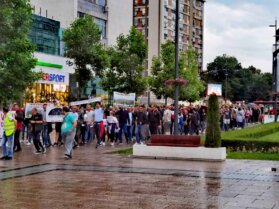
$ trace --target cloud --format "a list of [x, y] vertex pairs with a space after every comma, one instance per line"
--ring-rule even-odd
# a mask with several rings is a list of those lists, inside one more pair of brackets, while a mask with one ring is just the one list
[[247, 2], [245, 3], [237, 1], [230, 5], [212, 0], [205, 3], [205, 37], [204, 60], [205, 62], [204, 69], [206, 69], [207, 63], [212, 62], [215, 58], [217, 56], [224, 54], [234, 56], [241, 62], [243, 67], [247, 67], [252, 65], [260, 69], [265, 72], [272, 72], [272, 45], [274, 41], [273, 37], [274, 33], [274, 29], [268, 27], [268, 25], [273, 23], [274, 19], [266, 7], [260, 5]]

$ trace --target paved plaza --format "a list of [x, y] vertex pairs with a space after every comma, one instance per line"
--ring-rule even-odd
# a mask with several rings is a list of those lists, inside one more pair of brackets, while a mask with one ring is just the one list
[[23, 152], [15, 153], [13, 161], [0, 161], [0, 209], [51, 209], [100, 208], [131, 209], [135, 208], [150, 209], [221, 208], [235, 208], [239, 209], [246, 208], [258, 208], [279, 209], [279, 173], [270, 171], [272, 167], [279, 167], [279, 162], [266, 161], [228, 160], [220, 162], [177, 161], [173, 160], [139, 159], [126, 156], [109, 154], [113, 150], [126, 148], [126, 146], [110, 147], [95, 149], [93, 144], [74, 149], [74, 157], [70, 160], [63, 159], [63, 147], [54, 147], [49, 149], [46, 155], [34, 155], [33, 147], [23, 147]]

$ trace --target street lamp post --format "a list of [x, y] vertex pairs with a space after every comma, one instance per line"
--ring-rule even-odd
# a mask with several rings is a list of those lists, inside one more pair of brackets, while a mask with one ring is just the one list
[[[179, 2], [181, 1], [177, 0], [176, 1], [176, 16], [175, 33], [175, 68], [174, 79], [177, 79], [178, 77], [178, 73], [179, 51], [179, 5], [180, 7]], [[174, 135], [177, 135], [178, 133], [178, 106], [179, 90], [179, 86], [177, 85], [175, 85], [174, 100], [175, 107], [174, 118]]]
[[277, 18], [274, 25], [269, 25], [269, 27], [274, 27], [275, 29], [275, 51], [273, 53], [273, 61], [272, 65], [273, 71], [273, 88], [275, 99], [274, 107], [275, 111], [275, 122], [277, 122], [277, 92], [278, 92], [277, 89], [278, 82], [277, 79], [278, 74], [277, 71], [277, 64], [278, 66], [277, 61]]

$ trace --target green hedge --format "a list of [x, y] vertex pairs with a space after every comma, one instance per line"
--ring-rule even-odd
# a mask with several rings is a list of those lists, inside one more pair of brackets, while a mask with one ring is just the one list
[[267, 153], [279, 152], [279, 123], [272, 123], [268, 124], [265, 124], [239, 130], [236, 130], [222, 133], [222, 146], [226, 147], [232, 151], [238, 151], [261, 152], [269, 152]]
[[[267, 135], [279, 132], [279, 123], [269, 123], [271, 124], [266, 124], [258, 125], [251, 127], [246, 128], [238, 130], [236, 130], [225, 132], [222, 133], [222, 140], [231, 140], [240, 139], [245, 140], [250, 139], [258, 141], [262, 141], [262, 139], [258, 139]], [[270, 139], [267, 141], [279, 141], [279, 137], [278, 139]]]
[[234, 140], [222, 140], [222, 145], [223, 147], [227, 147], [230, 151], [241, 151], [246, 152], [244, 151], [251, 152], [265, 152], [270, 153], [279, 152], [279, 142], [252, 141]]

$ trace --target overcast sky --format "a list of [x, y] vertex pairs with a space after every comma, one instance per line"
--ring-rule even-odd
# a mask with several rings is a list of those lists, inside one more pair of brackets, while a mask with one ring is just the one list
[[204, 54], [204, 60], [205, 62], [204, 69], [206, 69], [207, 63], [212, 62], [216, 56], [224, 54], [234, 56], [241, 62], [243, 67], [247, 67], [252, 65], [260, 69], [264, 72], [272, 72], [272, 45], [274, 41], [273, 35], [275, 34], [274, 28], [267, 27], [275, 22], [275, 17], [279, 17], [279, 0], [207, 0], [205, 4], [205, 9]]

